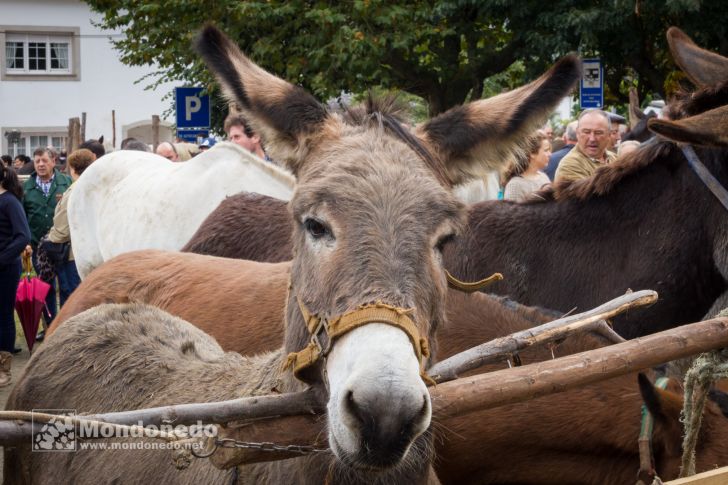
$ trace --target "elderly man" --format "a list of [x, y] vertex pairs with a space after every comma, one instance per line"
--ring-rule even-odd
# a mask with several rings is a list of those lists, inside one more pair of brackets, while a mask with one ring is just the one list
[[605, 165], [613, 161], [617, 157], [607, 150], [611, 143], [610, 130], [611, 126], [608, 114], [602, 110], [590, 109], [581, 113], [577, 125], [577, 144], [561, 161], [556, 171], [554, 182], [558, 183], [567, 180], [576, 180], [590, 177], [598, 167]]
[[169, 142], [161, 142], [158, 146], [155, 153], [173, 162], [180, 162], [179, 155], [177, 150], [173, 144]]
[[[24, 184], [23, 189], [24, 193], [23, 204], [31, 232], [31, 247], [35, 251], [41, 238], [46, 235], [52, 226], [56, 206], [62, 195], [71, 185], [71, 178], [55, 169], [56, 152], [48, 148], [39, 148], [34, 151], [34, 171]], [[51, 283], [51, 288], [46, 299], [47, 312], [43, 312], [47, 327], [55, 316], [57, 311], [55, 277]], [[33, 252], [33, 266], [37, 269], [36, 252]]]

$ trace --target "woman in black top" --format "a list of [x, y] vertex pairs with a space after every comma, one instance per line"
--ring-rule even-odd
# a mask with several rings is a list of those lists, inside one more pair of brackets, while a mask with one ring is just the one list
[[21, 254], [30, 242], [30, 230], [21, 201], [23, 194], [22, 187], [14, 170], [3, 165], [0, 169], [0, 387], [8, 385], [10, 381], [10, 370], [11, 354], [15, 348], [15, 341], [16, 335], [14, 317], [14, 303], [21, 273]]

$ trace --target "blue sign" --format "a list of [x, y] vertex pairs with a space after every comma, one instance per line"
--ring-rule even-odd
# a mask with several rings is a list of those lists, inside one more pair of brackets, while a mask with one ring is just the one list
[[192, 143], [199, 143], [202, 138], [207, 138], [209, 135], [209, 131], [205, 129], [187, 129], [183, 130], [179, 129], [177, 131], [177, 137], [181, 140]]
[[208, 128], [210, 125], [210, 104], [209, 95], [202, 95], [203, 88], [195, 87], [177, 87], [175, 91], [176, 117], [176, 124], [178, 128]]
[[604, 70], [600, 59], [582, 59], [582, 77], [580, 85], [580, 106], [582, 109], [593, 108], [602, 108], [604, 103], [603, 86], [604, 86], [603, 79]]

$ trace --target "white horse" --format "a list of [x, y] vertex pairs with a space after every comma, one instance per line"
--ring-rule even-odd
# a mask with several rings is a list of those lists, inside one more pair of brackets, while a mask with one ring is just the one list
[[223, 142], [183, 163], [174, 163], [156, 154], [137, 151], [116, 151], [102, 157], [91, 165], [74, 184], [68, 206], [68, 216], [74, 255], [79, 273], [82, 278], [106, 260], [125, 252], [142, 249], [178, 250], [187, 242], [204, 219], [228, 196], [241, 192], [254, 192], [287, 200], [291, 197], [296, 179], [286, 170], [258, 158], [235, 144]]

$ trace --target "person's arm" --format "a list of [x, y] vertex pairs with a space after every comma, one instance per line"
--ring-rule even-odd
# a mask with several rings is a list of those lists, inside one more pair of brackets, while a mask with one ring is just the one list
[[54, 214], [53, 225], [48, 234], [48, 239], [54, 243], [62, 243], [70, 241], [70, 231], [67, 214], [68, 196], [68, 192], [65, 192], [62, 196], [61, 200], [58, 205]]
[[30, 231], [23, 207], [14, 197], [8, 198], [3, 208], [6, 212], [10, 221], [12, 229], [12, 235], [10, 243], [0, 251], [0, 264], [9, 264], [19, 256], [30, 242], [31, 238]]

